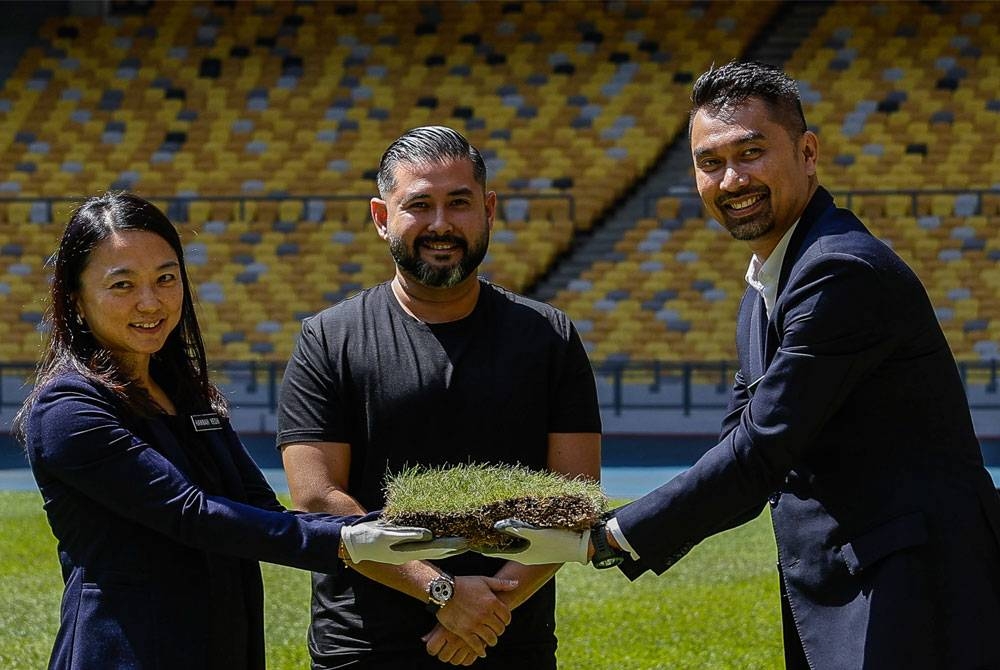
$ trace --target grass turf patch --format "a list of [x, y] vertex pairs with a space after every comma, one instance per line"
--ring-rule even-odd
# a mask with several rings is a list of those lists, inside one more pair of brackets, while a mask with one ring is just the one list
[[606, 508], [607, 501], [597, 482], [583, 478], [571, 479], [556, 473], [520, 467], [474, 464], [437, 468], [415, 467], [389, 477], [386, 484], [386, 501], [382, 517], [392, 524], [429, 528], [436, 537], [459, 536], [467, 538], [474, 547], [506, 547], [513, 539], [492, 529], [495, 522], [508, 518], [515, 518], [539, 527], [584, 530], [593, 525]]

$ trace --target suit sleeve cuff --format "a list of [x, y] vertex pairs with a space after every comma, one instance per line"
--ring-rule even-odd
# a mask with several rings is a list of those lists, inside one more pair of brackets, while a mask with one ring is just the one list
[[606, 522], [606, 527], [621, 548], [628, 552], [633, 561], [639, 561], [639, 554], [633, 548], [625, 537], [616, 518], [612, 517]]

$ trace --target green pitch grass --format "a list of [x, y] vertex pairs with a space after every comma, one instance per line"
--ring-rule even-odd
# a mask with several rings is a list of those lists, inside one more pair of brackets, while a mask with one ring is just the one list
[[[706, 541], [660, 578], [649, 574], [631, 583], [616, 569], [601, 571], [574, 563], [559, 572], [557, 624], [560, 670], [602, 670], [767, 669], [783, 667], [774, 543], [767, 514], [749, 524]], [[0, 492], [0, 668], [7, 670], [34, 670], [45, 667], [57, 625], [61, 583], [55, 547], [37, 492]], [[264, 564], [268, 669], [273, 670], [301, 670], [309, 665], [305, 645], [309, 606], [309, 574], [285, 567]]]

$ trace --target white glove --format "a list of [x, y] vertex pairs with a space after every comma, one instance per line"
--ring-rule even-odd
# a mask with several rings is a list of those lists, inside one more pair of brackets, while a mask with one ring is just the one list
[[341, 539], [352, 562], [370, 561], [396, 565], [415, 560], [437, 560], [460, 554], [468, 549], [468, 542], [462, 537], [448, 537], [433, 539], [431, 531], [424, 528], [387, 525], [379, 521], [367, 521], [341, 528]]
[[514, 518], [500, 520], [494, 525], [494, 529], [519, 540], [510, 547], [480, 551], [483, 555], [511, 560], [527, 565], [575, 562], [586, 564], [588, 560], [588, 554], [590, 531], [577, 531], [565, 529], [538, 528]]

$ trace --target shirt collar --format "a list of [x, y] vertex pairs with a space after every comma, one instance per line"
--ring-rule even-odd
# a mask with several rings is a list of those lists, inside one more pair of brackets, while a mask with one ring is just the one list
[[798, 224], [798, 219], [786, 232], [766, 260], [762, 262], [755, 253], [752, 257], [745, 276], [747, 283], [759, 293], [763, 298], [767, 315], [770, 317], [776, 298], [779, 278], [785, 254], [792, 235]]

